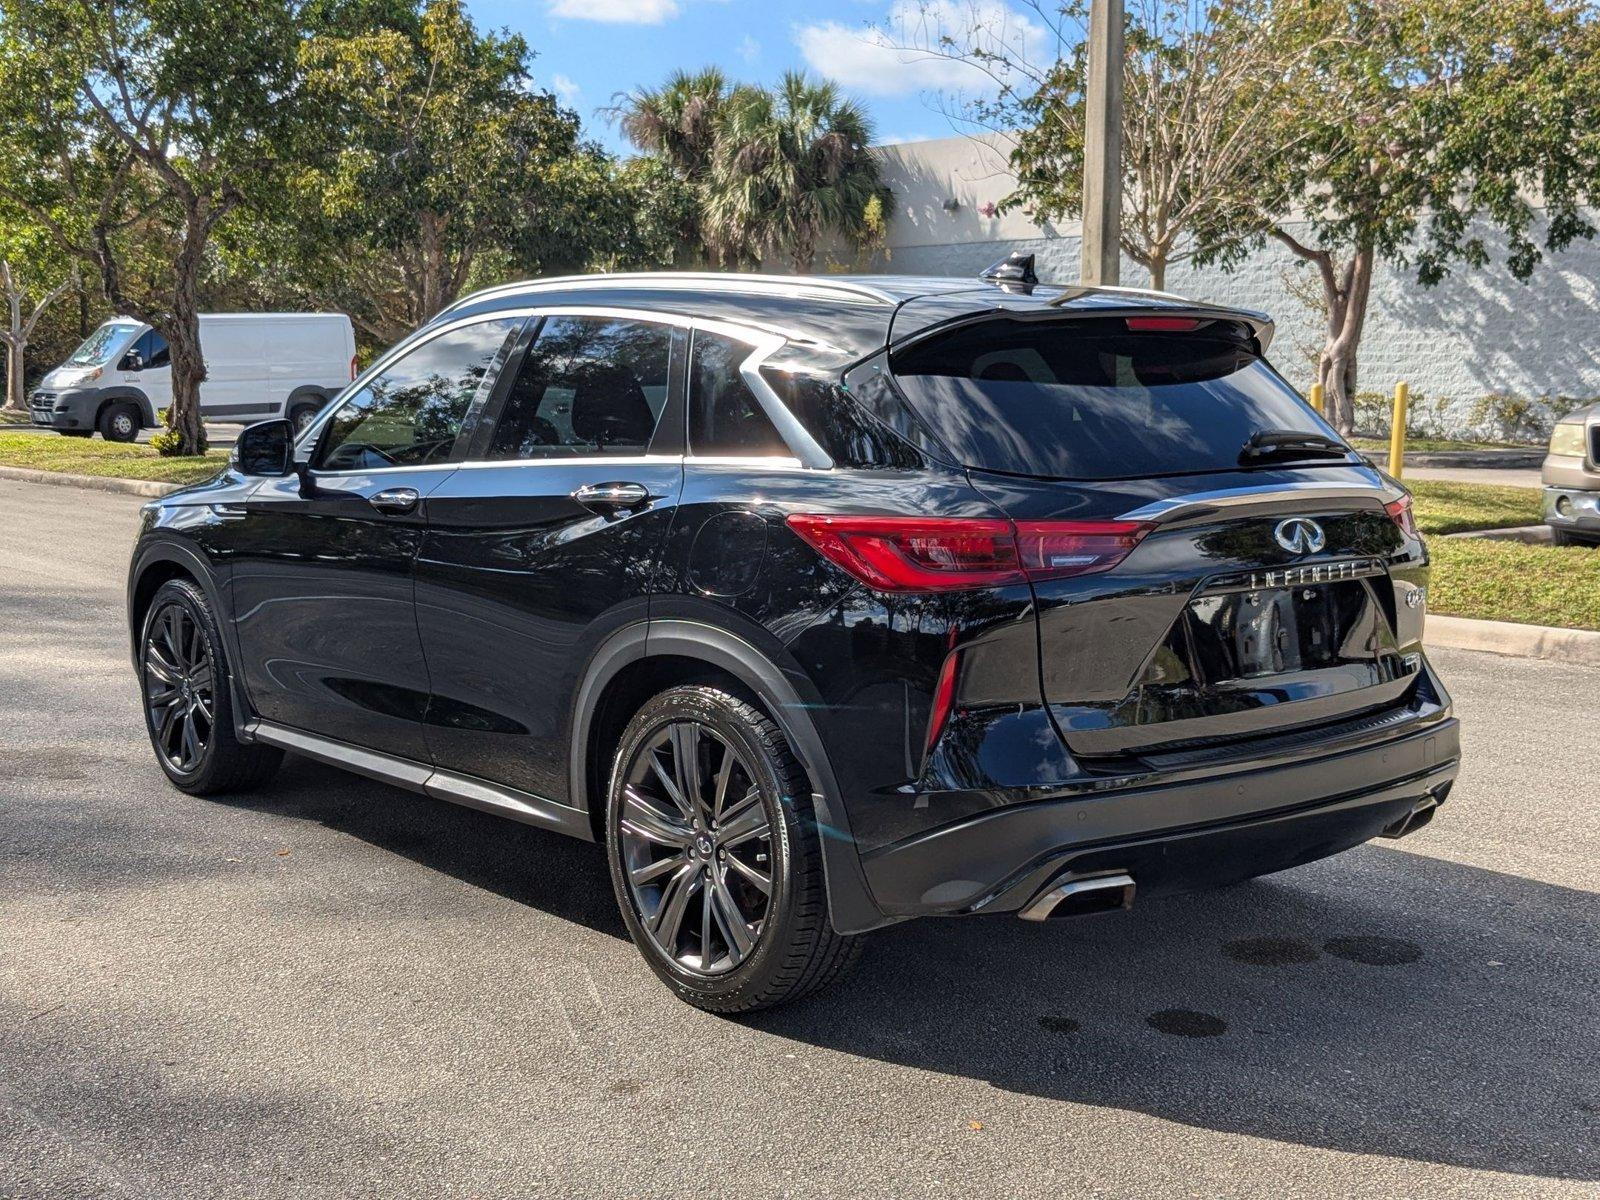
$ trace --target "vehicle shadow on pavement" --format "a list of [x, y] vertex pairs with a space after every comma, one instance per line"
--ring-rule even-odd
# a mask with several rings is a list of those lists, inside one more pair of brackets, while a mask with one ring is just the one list
[[[930, 919], [879, 930], [854, 974], [805, 1002], [741, 1019], [754, 1030], [885, 1062], [985, 1081], [998, 1088], [1075, 1104], [1135, 1111], [1196, 1127], [1342, 1151], [1565, 1179], [1600, 1180], [1600, 895], [1427, 857], [1378, 844], [1275, 877], [1216, 892], [1149, 900], [1129, 912], [1037, 925], [1006, 917]], [[610, 936], [625, 938], [600, 848], [349, 776], [293, 757], [272, 789], [231, 802], [326, 826], [493, 893]]]
[[850, 981], [803, 1004], [750, 1018], [762, 1030], [842, 1051], [932, 1071], [987, 1080], [998, 1088], [1075, 1103], [1130, 1110], [1197, 1127], [1337, 1150], [1568, 1179], [1600, 1179], [1600, 896], [1375, 845], [1283, 875], [1216, 892], [1153, 900], [1128, 912], [1038, 925], [1001, 917], [925, 920], [883, 931]]

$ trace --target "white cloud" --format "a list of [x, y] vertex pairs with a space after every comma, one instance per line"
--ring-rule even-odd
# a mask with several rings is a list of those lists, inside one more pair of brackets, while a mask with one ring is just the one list
[[738, 50], [740, 57], [747, 63], [752, 63], [760, 56], [761, 50], [760, 43], [747, 34], [741, 41]]
[[551, 17], [619, 24], [659, 24], [678, 15], [680, 10], [677, 0], [549, 0], [548, 9]]
[[976, 46], [1004, 56], [1038, 63], [1047, 52], [1048, 33], [1042, 26], [998, 0], [896, 0], [882, 24], [854, 27], [829, 20], [796, 28], [795, 41], [805, 61], [813, 70], [852, 90], [888, 97], [924, 91], [991, 92], [995, 88], [989, 71], [952, 57], [942, 46], [942, 39], [951, 39], [957, 46]]
[[580, 96], [581, 90], [580, 86], [568, 76], [564, 74], [558, 73], [551, 76], [551, 86], [565, 104], [572, 106], [576, 104]]

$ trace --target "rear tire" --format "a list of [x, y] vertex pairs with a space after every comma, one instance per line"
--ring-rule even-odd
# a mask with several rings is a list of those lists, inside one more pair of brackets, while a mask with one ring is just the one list
[[717, 1014], [749, 1012], [793, 1001], [833, 981], [858, 959], [862, 939], [835, 933], [829, 921], [820, 850], [807, 777], [777, 726], [754, 705], [713, 686], [680, 686], [657, 695], [634, 716], [621, 737], [608, 792], [606, 838], [613, 883], [625, 923], [647, 963], [682, 1000]]
[[319, 398], [315, 401], [295, 403], [289, 410], [288, 417], [291, 423], [294, 438], [297, 440], [314, 419], [326, 403], [326, 398]]
[[98, 423], [99, 432], [107, 442], [129, 443], [136, 439], [141, 424], [139, 410], [134, 404], [126, 401], [109, 403], [100, 413]]
[[281, 749], [240, 742], [235, 733], [230, 673], [218, 624], [203, 591], [187, 578], [165, 582], [153, 597], [140, 634], [139, 677], [149, 738], [159, 764], [175, 787], [193, 795], [214, 795], [260, 787], [272, 777], [282, 760]]

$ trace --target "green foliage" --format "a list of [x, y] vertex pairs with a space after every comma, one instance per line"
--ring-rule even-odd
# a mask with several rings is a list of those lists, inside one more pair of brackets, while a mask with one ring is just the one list
[[217, 450], [202, 456], [164, 456], [147, 445], [135, 443], [108, 443], [100, 440], [43, 436], [29, 432], [0, 430], [0, 465], [72, 474], [147, 480], [184, 484], [200, 482], [213, 477], [226, 465], [227, 455]]

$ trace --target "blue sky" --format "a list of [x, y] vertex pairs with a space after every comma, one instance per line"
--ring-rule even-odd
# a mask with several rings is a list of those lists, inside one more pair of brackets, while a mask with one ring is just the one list
[[1032, 50], [1049, 43], [1036, 13], [1001, 0], [474, 0], [467, 5], [480, 28], [510, 28], [522, 34], [537, 53], [533, 66], [535, 82], [554, 91], [579, 112], [589, 133], [617, 151], [625, 147], [618, 133], [597, 110], [611, 104], [613, 94], [660, 82], [672, 69], [718, 65], [733, 78], [769, 84], [788, 69], [800, 68], [831, 77], [870, 108], [880, 142], [951, 136], [957, 130], [945, 112], [952, 97], [983, 91], [988, 82], [971, 68], [930, 55], [908, 53], [898, 47], [937, 40], [939, 30], [962, 35], [973, 29]]

